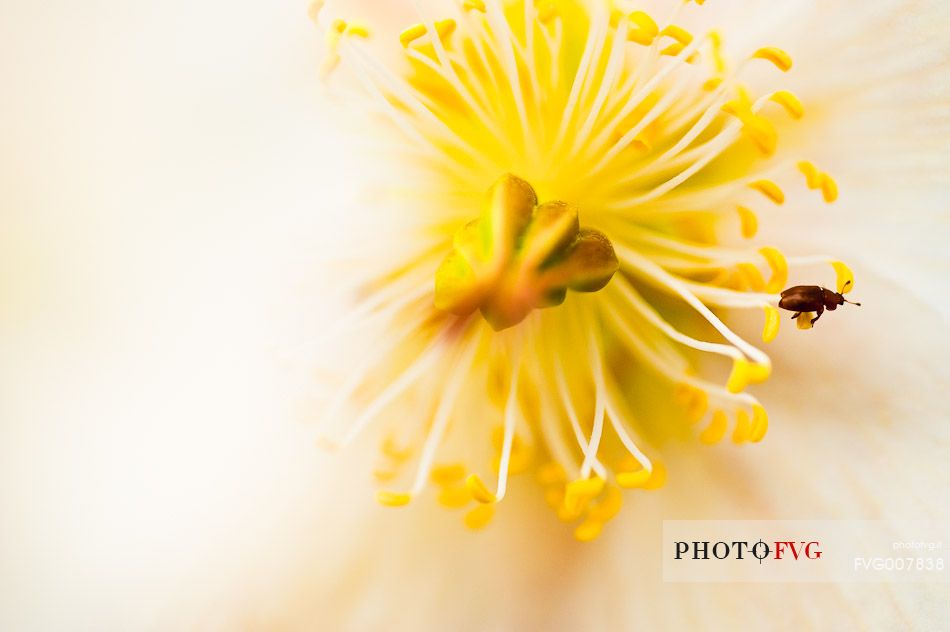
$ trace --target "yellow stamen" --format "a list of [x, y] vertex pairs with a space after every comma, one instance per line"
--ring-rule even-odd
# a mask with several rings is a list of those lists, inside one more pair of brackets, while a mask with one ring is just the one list
[[733, 443], [740, 444], [748, 440], [751, 434], [752, 426], [748, 413], [744, 410], [741, 409], [736, 412], [736, 425], [732, 437]]
[[348, 36], [358, 37], [363, 39], [370, 38], [370, 30], [365, 24], [359, 23], [349, 23], [346, 28], [344, 34]]
[[775, 92], [770, 98], [774, 102], [782, 106], [793, 119], [801, 119], [804, 113], [804, 109], [802, 104], [798, 97], [791, 92], [786, 90], [783, 90]]
[[574, 530], [574, 535], [577, 540], [583, 542], [589, 542], [595, 539], [601, 534], [603, 527], [603, 523], [595, 520], [586, 520]]
[[772, 275], [767, 285], [766, 290], [770, 293], [777, 293], [784, 289], [788, 280], [788, 264], [783, 254], [778, 249], [768, 246], [760, 249], [759, 252], [764, 257], [772, 271]]
[[390, 482], [398, 477], [398, 472], [391, 470], [378, 469], [373, 471], [373, 476], [375, 480], [381, 483]]
[[686, 408], [686, 418], [689, 423], [696, 423], [704, 416], [708, 408], [708, 395], [704, 390], [691, 388], [691, 395]]
[[809, 189], [818, 189], [821, 185], [821, 173], [814, 164], [808, 161], [800, 161], [797, 166], [806, 178], [806, 184]]
[[769, 377], [772, 367], [768, 364], [763, 364], [753, 363], [744, 358], [736, 358], [733, 363], [733, 367], [726, 385], [727, 390], [732, 393], [738, 393], [745, 389], [749, 384], [764, 382]]
[[672, 38], [684, 47], [690, 44], [693, 39], [693, 35], [681, 27], [671, 24], [658, 33], [661, 36], [667, 36]]
[[822, 173], [820, 186], [825, 203], [832, 203], [838, 199], [838, 189], [837, 184], [833, 178], [826, 173]]
[[387, 436], [383, 441], [381, 447], [381, 452], [386, 456], [398, 462], [403, 462], [409, 459], [412, 454], [412, 448], [408, 446], [403, 448], [399, 446], [396, 440], [393, 436]]
[[652, 471], [650, 476], [646, 483], [643, 485], [643, 489], [652, 490], [660, 489], [665, 485], [667, 478], [667, 471], [665, 465], [661, 462], [655, 459], [652, 464]]
[[762, 337], [763, 341], [767, 343], [773, 341], [776, 337], [778, 333], [780, 324], [780, 315], [777, 309], [770, 305], [766, 305], [764, 308], [766, 316]]
[[783, 50], [776, 47], [765, 47], [760, 49], [753, 54], [752, 58], [757, 58], [764, 59], [772, 63], [783, 72], [790, 70], [792, 66], [792, 58]]
[[752, 408], [752, 427], [750, 431], [749, 440], [753, 442], [760, 442], [764, 437], [768, 429], [768, 417], [764, 408], [760, 405], [755, 404]]
[[651, 472], [644, 468], [636, 471], [628, 472], [620, 472], [616, 474], [617, 484], [624, 488], [640, 488], [645, 486], [651, 477]]
[[379, 503], [385, 506], [396, 507], [407, 505], [411, 499], [411, 495], [407, 493], [403, 493], [386, 491], [379, 491], [376, 496]]
[[554, 460], [539, 467], [537, 473], [537, 481], [543, 485], [551, 485], [566, 482], [566, 474], [562, 465]]
[[441, 486], [448, 485], [459, 481], [463, 479], [466, 471], [464, 465], [456, 463], [452, 464], [437, 466], [433, 468], [430, 474], [431, 480], [436, 484]]
[[602, 498], [598, 499], [588, 511], [588, 519], [595, 520], [602, 523], [606, 523], [612, 519], [618, 514], [622, 507], [623, 501], [623, 495], [621, 489], [614, 485], [606, 485]]
[[568, 513], [572, 513], [582, 511], [589, 501], [602, 492], [605, 482], [603, 478], [596, 477], [585, 479], [577, 479], [567, 484], [565, 494], [564, 505]]
[[766, 283], [759, 269], [754, 264], [748, 263], [739, 263], [736, 267], [745, 283], [752, 291], [759, 292], [763, 291], [766, 287]]
[[758, 219], [755, 213], [749, 209], [743, 206], [737, 206], [737, 210], [739, 215], [741, 226], [741, 233], [743, 237], [748, 239], [754, 237], [758, 230]]
[[495, 505], [480, 505], [467, 512], [463, 519], [465, 526], [471, 530], [475, 531], [483, 529], [488, 525], [494, 516], [495, 512]]
[[700, 434], [700, 441], [705, 444], [710, 445], [720, 442], [726, 433], [728, 426], [728, 418], [725, 412], [721, 410], [717, 410], [713, 413], [711, 422], [707, 428]]
[[807, 330], [813, 327], [812, 319], [815, 317], [813, 312], [804, 312], [799, 314], [796, 320], [797, 328], [801, 330]]
[[477, 501], [484, 504], [488, 504], [496, 502], [496, 495], [488, 489], [478, 475], [472, 473], [466, 480], [466, 485], [472, 497]]
[[415, 41], [423, 36], [427, 33], [427, 27], [423, 24], [415, 24], [403, 30], [399, 36], [399, 41], [403, 47], [407, 48]]
[[784, 193], [778, 185], [772, 181], [763, 179], [755, 181], [749, 184], [749, 187], [760, 192], [776, 204], [781, 205], [784, 203], [785, 199]]
[[838, 292], [844, 294], [850, 292], [854, 286], [854, 276], [851, 270], [847, 265], [840, 261], [832, 261], [832, 265], [836, 273], [836, 286]]
[[477, 11], [482, 13], [486, 13], [486, 7], [483, 0], [463, 0], [462, 5], [463, 10], [472, 10]]
[[716, 72], [720, 74], [725, 73], [727, 66], [725, 57], [723, 53], [723, 43], [722, 36], [718, 31], [714, 30], [708, 33], [714, 65]]
[[633, 24], [635, 28], [631, 28], [628, 33], [628, 40], [643, 45], [650, 45], [659, 34], [658, 28], [654, 20], [649, 15], [642, 11], [635, 11], [629, 14], [628, 18]]

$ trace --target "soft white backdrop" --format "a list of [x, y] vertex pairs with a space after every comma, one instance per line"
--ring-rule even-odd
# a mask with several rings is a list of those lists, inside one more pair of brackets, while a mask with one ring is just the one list
[[[825, 251], [866, 256], [855, 264], [865, 312], [845, 314], [864, 327], [844, 328], [834, 352], [822, 353], [829, 338], [780, 338], [776, 378], [762, 390], [778, 423], [763, 446], [738, 457], [732, 450], [682, 458], [667, 495], [644, 500], [600, 543], [581, 549], [553, 522], [548, 533], [505, 513], [485, 538], [466, 535], [453, 517], [390, 513], [373, 506], [368, 488], [355, 495], [333, 488], [344, 463], [315, 451], [309, 426], [300, 422], [299, 393], [276, 358], [321, 317], [320, 300], [307, 292], [308, 243], [317, 249], [335, 228], [321, 223], [326, 203], [345, 204], [362, 182], [345, 134], [325, 110], [316, 74], [321, 46], [301, 2], [0, 0], [0, 496], [0, 630], [232, 629], [237, 623], [295, 629], [366, 629], [391, 616], [394, 630], [465, 620], [469, 629], [617, 625], [626, 622], [734, 623], [771, 608], [790, 626], [815, 627], [822, 621], [930, 628], [945, 615], [942, 585], [901, 592], [862, 587], [669, 588], [656, 585], [654, 537], [661, 517], [877, 517], [911, 513], [947, 517], [947, 372], [940, 361], [947, 349], [945, 185], [905, 178], [919, 169], [910, 151], [893, 166], [897, 182], [866, 198], [867, 220], [848, 226], [874, 154], [842, 167], [842, 215], [827, 219], [828, 233], [791, 221], [767, 236], [818, 244]], [[870, 130], [894, 141], [887, 151], [924, 142], [902, 133], [913, 119], [891, 116], [885, 100]], [[820, 416], [801, 399], [804, 391], [822, 402]], [[946, 135], [945, 124], [929, 136], [939, 143]], [[311, 308], [301, 324], [298, 300]], [[921, 156], [940, 155], [921, 144]], [[369, 469], [354, 456], [354, 471]]]

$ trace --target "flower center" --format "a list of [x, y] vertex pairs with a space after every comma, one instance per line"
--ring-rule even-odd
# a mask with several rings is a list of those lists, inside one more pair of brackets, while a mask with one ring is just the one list
[[435, 284], [435, 304], [438, 309], [465, 316], [478, 309], [494, 330], [502, 330], [519, 323], [534, 309], [560, 305], [565, 300], [568, 289], [581, 292], [595, 292], [606, 286], [620, 265], [610, 240], [600, 231], [580, 227], [577, 209], [565, 202], [551, 201], [539, 205], [535, 191], [525, 180], [506, 174], [492, 186], [486, 197], [480, 217], [466, 224], [454, 236], [452, 251], [437, 269]]

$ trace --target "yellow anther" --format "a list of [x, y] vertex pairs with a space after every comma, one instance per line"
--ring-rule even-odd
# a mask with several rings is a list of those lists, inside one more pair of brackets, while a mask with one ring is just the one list
[[660, 51], [660, 55], [671, 56], [675, 57], [679, 55], [686, 47], [682, 44], [677, 42], [672, 44], [671, 44]]
[[604, 478], [596, 477], [585, 479], [577, 479], [567, 484], [565, 491], [564, 506], [567, 514], [571, 514], [583, 511], [589, 501], [601, 493], [605, 483]]
[[748, 136], [763, 155], [768, 156], [772, 155], [776, 149], [778, 141], [778, 135], [774, 127], [770, 121], [763, 117], [755, 115], [751, 115], [743, 121], [743, 132]]
[[784, 203], [785, 199], [784, 193], [778, 185], [772, 181], [763, 179], [755, 181], [749, 184], [749, 187], [760, 192], [774, 202], [775, 204], [780, 205]]
[[708, 91], [712, 91], [719, 87], [722, 83], [723, 79], [719, 77], [713, 77], [704, 82], [703, 86], [703, 90]]
[[832, 261], [831, 263], [836, 273], [836, 287], [838, 292], [842, 294], [850, 292], [854, 286], [854, 276], [851, 270], [847, 265], [840, 261]]
[[672, 38], [685, 47], [691, 43], [693, 39], [693, 35], [681, 27], [671, 24], [662, 29], [659, 34], [661, 36], [667, 36]]
[[826, 203], [833, 203], [838, 197], [838, 189], [836, 181], [826, 173], [822, 173], [820, 186], [823, 198]]
[[434, 467], [430, 473], [430, 477], [434, 484], [443, 486], [458, 482], [464, 478], [466, 470], [462, 464], [448, 464]]
[[753, 363], [744, 358], [736, 358], [733, 363], [733, 367], [726, 385], [727, 390], [732, 393], [738, 393], [745, 389], [749, 384], [765, 382], [771, 373], [771, 364], [765, 364]]
[[811, 329], [813, 326], [812, 320], [815, 316], [815, 312], [801, 312], [796, 319], [797, 329], [804, 330]]
[[776, 47], [764, 47], [755, 52], [751, 58], [757, 58], [764, 59], [772, 63], [783, 72], [790, 70], [792, 66], [792, 58], [783, 50]]
[[806, 161], [800, 161], [798, 165], [799, 170], [806, 176], [806, 184], [809, 189], [820, 189], [824, 200], [828, 203], [834, 202], [838, 196], [838, 189], [837, 184], [833, 178], [828, 174], [818, 169], [813, 163]]
[[762, 335], [763, 341], [767, 343], [773, 341], [778, 334], [780, 322], [780, 315], [777, 309], [769, 304], [764, 307], [765, 313], [765, 322]]
[[325, 0], [313, 0], [310, 4], [307, 12], [308, 16], [312, 21], [316, 22], [325, 4]]
[[558, 506], [556, 511], [558, 519], [566, 523], [572, 522], [578, 519], [582, 516], [585, 506], [578, 503], [570, 505], [566, 502], [566, 499], [562, 499], [562, 503]]
[[746, 207], [739, 205], [737, 209], [739, 216], [741, 227], [741, 233], [743, 237], [748, 239], [754, 237], [758, 230], [758, 219], [754, 212]]
[[440, 20], [435, 22], [435, 29], [437, 34], [440, 39], [445, 40], [455, 31], [457, 24], [453, 18]]
[[651, 472], [644, 468], [635, 471], [625, 472], [618, 472], [616, 475], [617, 482], [621, 487], [631, 489], [644, 487], [651, 478]]
[[411, 499], [411, 495], [407, 493], [403, 493], [386, 491], [378, 491], [376, 497], [378, 502], [385, 506], [395, 507], [407, 505]]
[[723, 439], [728, 427], [728, 418], [725, 412], [721, 410], [717, 410], [713, 412], [711, 423], [703, 431], [699, 437], [700, 441], [705, 444], [710, 445], [718, 443]]
[[627, 16], [633, 26], [628, 33], [628, 40], [643, 45], [650, 45], [658, 35], [659, 31], [655, 21], [649, 15], [642, 11], [634, 11]]
[[473, 498], [480, 503], [487, 504], [493, 503], [497, 501], [495, 494], [489, 490], [480, 478], [475, 474], [471, 474], [465, 481], [466, 487]]
[[400, 462], [408, 460], [412, 456], [412, 451], [411, 447], [400, 447], [393, 436], [387, 436], [383, 441], [381, 445], [381, 452], [386, 456], [396, 461]]
[[540, 4], [537, 8], [537, 18], [540, 23], [545, 24], [549, 23], [554, 18], [558, 15], [557, 7], [554, 1], [550, 1]]
[[752, 424], [749, 436], [749, 440], [753, 442], [760, 442], [764, 437], [768, 429], [768, 416], [764, 408], [758, 404], [752, 405]]
[[452, 509], [464, 508], [473, 498], [466, 487], [462, 485], [453, 485], [444, 487], [440, 489], [437, 496], [437, 500], [442, 506]]
[[[341, 19], [335, 19], [327, 29], [326, 38], [326, 45], [330, 58], [334, 58], [339, 48], [340, 40], [347, 27], [347, 23]], [[326, 61], [324, 65], [328, 65]]]
[[466, 527], [474, 531], [484, 529], [491, 521], [495, 513], [495, 505], [480, 505], [467, 512], [464, 517], [463, 521]]
[[758, 268], [754, 264], [748, 263], [739, 263], [736, 267], [740, 275], [750, 289], [755, 292], [760, 292], [764, 290], [766, 286], [766, 282]]
[[402, 46], [407, 48], [416, 40], [427, 34], [427, 27], [423, 24], [415, 24], [405, 29], [399, 36], [399, 40]]
[[704, 416], [708, 408], [708, 395], [705, 390], [697, 389], [692, 389], [692, 393], [686, 408], [686, 418], [689, 423], [696, 423]]
[[783, 254], [777, 249], [773, 247], [767, 246], [760, 249], [759, 251], [770, 267], [772, 272], [770, 279], [766, 287], [766, 291], [770, 293], [776, 293], [780, 292], [785, 288], [788, 278], [788, 264]]
[[370, 37], [370, 30], [365, 24], [359, 23], [349, 23], [346, 28], [344, 34], [348, 36], [357, 37], [365, 39]]
[[390, 482], [394, 480], [398, 476], [398, 472], [393, 470], [388, 470], [378, 469], [373, 471], [373, 476], [375, 480], [381, 483]]
[[595, 520], [586, 520], [574, 530], [574, 536], [578, 541], [585, 542], [589, 542], [597, 538], [602, 533], [603, 523]]
[[486, 13], [486, 6], [483, 0], [463, 0], [462, 5], [463, 10], [472, 10], [477, 11], [482, 13]]
[[810, 189], [818, 189], [821, 185], [821, 171], [812, 163], [808, 161], [801, 161], [797, 164], [799, 171], [806, 177], [806, 186]]
[[770, 99], [784, 108], [793, 119], [801, 119], [804, 113], [804, 109], [802, 104], [798, 97], [791, 92], [786, 90], [782, 90], [776, 92], [771, 95]]
[[732, 441], [737, 444], [740, 444], [749, 440], [752, 426], [748, 413], [744, 410], [741, 409], [736, 412], [736, 425], [732, 437]]
[[543, 485], [552, 485], [566, 482], [566, 474], [563, 467], [558, 462], [552, 461], [542, 465], [538, 468], [536, 476], [539, 483]]
[[347, 27], [346, 21], [342, 19], [335, 19], [330, 26], [330, 31], [342, 35], [345, 31]]
[[605, 523], [614, 518], [621, 510], [623, 503], [623, 495], [621, 489], [614, 485], [606, 485], [604, 492], [603, 497], [597, 500], [590, 508], [588, 512], [588, 519], [595, 520], [602, 523]]
[[722, 37], [719, 31], [713, 30], [708, 33], [708, 37], [710, 42], [712, 55], [716, 72], [722, 75], [725, 71], [727, 66], [725, 57], [722, 52], [723, 46], [723, 42]]
[[576, 479], [567, 484], [566, 491], [566, 497], [569, 499], [584, 498], [590, 499], [598, 495], [603, 490], [605, 483], [604, 479], [596, 476], [586, 479]]
[[654, 460], [652, 464], [652, 471], [650, 476], [646, 483], [643, 485], [643, 489], [652, 490], [660, 489], [665, 485], [667, 478], [667, 471], [665, 466], [661, 461]]

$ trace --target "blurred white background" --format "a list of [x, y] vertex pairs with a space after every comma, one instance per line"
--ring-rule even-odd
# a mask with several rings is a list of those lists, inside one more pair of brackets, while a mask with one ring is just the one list
[[[314, 296], [300, 285], [322, 240], [341, 241], [326, 221], [326, 200], [348, 201], [359, 182], [352, 152], [337, 151], [346, 140], [326, 113], [317, 76], [322, 47], [302, 1], [0, 0], [0, 609], [0, 630], [104, 630], [181, 629], [185, 621], [210, 630], [223, 624], [200, 617], [262, 586], [293, 583], [294, 546], [317, 539], [313, 506], [322, 469], [336, 466], [314, 450], [312, 426], [294, 422], [296, 397], [277, 358], [300, 337], [298, 301], [313, 303]], [[939, 476], [926, 476], [927, 486], [907, 493], [900, 476], [939, 469], [947, 441], [930, 396], [941, 374], [920, 363], [924, 351], [946, 340], [920, 340], [915, 331], [944, 331], [948, 301], [935, 300], [935, 312], [905, 311], [903, 291], [935, 296], [945, 275], [913, 277], [904, 267], [883, 268], [902, 277], [892, 286], [862, 286], [861, 300], [882, 306], [878, 322], [907, 323], [871, 346], [870, 360], [848, 368], [880, 397], [881, 443], [893, 450], [853, 451], [847, 424], [826, 428], [823, 418], [776, 425], [774, 447], [750, 454], [743, 470], [728, 452], [709, 458], [739, 486], [766, 470], [776, 480], [801, 480], [801, 462], [781, 459], [783, 440], [816, 438], [815, 465], [838, 444], [859, 455], [882, 455], [916, 467], [854, 468], [859, 482], [893, 481], [889, 486], [866, 485], [865, 496], [840, 496], [818, 476], [819, 501], [833, 507], [892, 502], [892, 513], [924, 507], [937, 511], [947, 492]], [[867, 397], [813, 377], [815, 339], [776, 342], [787, 353], [783, 381], [765, 387], [796, 406], [802, 391], [844, 408]], [[894, 255], [911, 271], [946, 266], [935, 245], [946, 236], [920, 219], [924, 242], [900, 238], [913, 218], [892, 229], [884, 221], [854, 227], [852, 243], [834, 244], [834, 253], [870, 243], [877, 258], [926, 243], [913, 257]], [[542, 591], [566, 562], [536, 542], [561, 537], [517, 531], [511, 545]], [[462, 556], [477, 569], [498, 541], [465, 540], [440, 545], [402, 517], [400, 537], [433, 547], [432, 562]], [[613, 608], [633, 604], [634, 590], [610, 595], [602, 585], [625, 586], [630, 577], [602, 578], [603, 569], [591, 561], [582, 600], [611, 597]], [[695, 601], [740, 613], [747, 592], [716, 593], [699, 586]], [[394, 565], [384, 586], [416, 586], [421, 600], [434, 590], [427, 576], [406, 576]], [[629, 520], [669, 513], [658, 499], [640, 504]], [[491, 578], [501, 593], [521, 594], [521, 576]], [[817, 502], [783, 497], [781, 506], [807, 517]], [[914, 375], [913, 388], [892, 395], [891, 371]], [[389, 543], [375, 540], [361, 559], [370, 566]], [[520, 603], [493, 603], [499, 617], [518, 615]], [[318, 567], [325, 551], [308, 550], [302, 566]], [[843, 329], [849, 351], [868, 336]], [[894, 443], [890, 416], [907, 425]], [[463, 594], [475, 611], [487, 596]], [[542, 598], [574, 603], [566, 590]], [[817, 584], [806, 593], [818, 598], [830, 591]], [[774, 603], [785, 603], [786, 590], [778, 586]], [[641, 549], [626, 566], [632, 569], [643, 560]], [[897, 215], [907, 209], [884, 199]], [[460, 533], [455, 521], [444, 532]]]
[[316, 467], [311, 433], [301, 424], [287, 424], [288, 396], [276, 386], [275, 351], [285, 342], [287, 307], [299, 279], [285, 273], [303, 261], [289, 243], [319, 210], [321, 201], [345, 195], [344, 167], [332, 157], [333, 135], [320, 110], [320, 86], [315, 74], [322, 48], [302, 2], [136, 2], [108, 0], [42, 2], [2, 0], [0, 8], [0, 374], [0, 630], [137, 629], [144, 624], [160, 626], [170, 603], [179, 611], [218, 598], [219, 580], [251, 566], [265, 573], [267, 553]]

